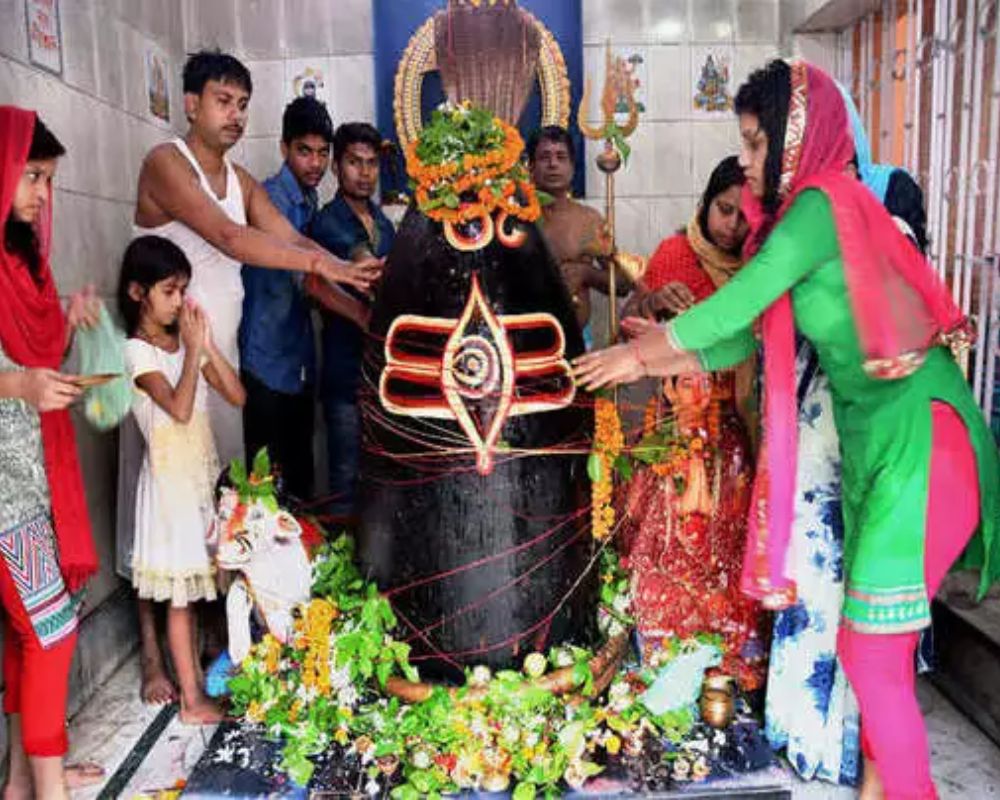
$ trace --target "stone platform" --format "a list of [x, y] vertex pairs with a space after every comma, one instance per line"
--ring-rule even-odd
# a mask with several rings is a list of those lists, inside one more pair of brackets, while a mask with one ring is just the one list
[[[308, 787], [296, 787], [275, 766], [280, 760], [280, 744], [269, 741], [236, 723], [224, 723], [219, 726], [187, 781], [182, 797], [201, 798], [231, 797], [250, 798], [335, 798], [366, 797], [363, 790], [367, 777], [357, 764], [334, 752], [317, 760], [316, 771]], [[774, 765], [756, 772], [699, 783], [685, 784], [666, 791], [637, 791], [634, 787], [644, 776], [625, 773], [623, 769], [609, 769], [607, 775], [598, 776], [584, 791], [568, 793], [568, 797], [593, 798], [667, 797], [706, 798], [726, 797], [741, 800], [791, 800], [792, 795], [782, 770]], [[504, 794], [470, 794], [465, 796], [504, 797]]]

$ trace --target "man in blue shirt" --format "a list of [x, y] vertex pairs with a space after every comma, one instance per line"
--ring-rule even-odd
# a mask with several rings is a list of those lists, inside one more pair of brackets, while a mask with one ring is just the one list
[[[338, 126], [334, 139], [334, 171], [338, 181], [337, 195], [313, 218], [310, 235], [317, 243], [345, 259], [354, 260], [368, 256], [383, 257], [390, 251], [394, 233], [392, 224], [371, 199], [377, 187], [382, 136], [368, 123], [351, 122]], [[358, 400], [364, 339], [368, 314], [367, 300], [359, 294], [353, 293], [363, 305], [360, 313], [323, 314], [321, 395], [327, 429], [331, 504], [330, 513], [348, 517], [353, 515], [360, 453], [360, 418]]]
[[[239, 336], [242, 381], [248, 394], [244, 412], [244, 438], [248, 460], [266, 445], [287, 491], [301, 499], [312, 498], [314, 487], [313, 440], [316, 367], [311, 305], [301, 273], [267, 269], [246, 265], [241, 269], [245, 293]], [[278, 173], [262, 182], [274, 206], [303, 234], [318, 208], [317, 188], [328, 166], [334, 127], [324, 104], [312, 97], [298, 97], [287, 106], [283, 116], [281, 150], [284, 162]], [[316, 298], [326, 304], [327, 300], [320, 291]]]

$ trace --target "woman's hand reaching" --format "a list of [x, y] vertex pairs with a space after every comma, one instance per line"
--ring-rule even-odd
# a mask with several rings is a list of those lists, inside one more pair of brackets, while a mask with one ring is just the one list
[[92, 328], [98, 324], [100, 317], [102, 302], [97, 296], [95, 287], [91, 284], [85, 287], [83, 291], [75, 293], [70, 297], [67, 309], [67, 324], [71, 331], [77, 328]]
[[621, 328], [624, 334], [630, 338], [628, 342], [582, 356], [573, 362], [575, 378], [580, 386], [591, 391], [606, 386], [632, 382], [646, 376], [662, 377], [681, 373], [702, 371], [695, 354], [679, 350], [672, 345], [664, 328], [655, 322], [639, 317], [628, 317], [622, 321]]

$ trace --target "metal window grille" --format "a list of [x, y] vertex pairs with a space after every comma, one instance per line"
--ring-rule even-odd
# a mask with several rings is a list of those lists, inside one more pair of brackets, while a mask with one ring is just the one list
[[870, 134], [874, 160], [905, 166], [923, 188], [928, 215], [929, 258], [963, 309], [975, 322], [979, 339], [963, 363], [977, 399], [1000, 438], [1000, 219], [1000, 53], [998, 49], [999, 0], [883, 0], [880, 8], [855, 21], [838, 35], [837, 76], [851, 90]]

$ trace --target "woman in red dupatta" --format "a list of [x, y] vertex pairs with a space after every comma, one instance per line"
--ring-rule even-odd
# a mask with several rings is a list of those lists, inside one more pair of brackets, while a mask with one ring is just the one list
[[947, 346], [964, 339], [965, 319], [926, 260], [910, 245], [875, 195], [844, 172], [854, 150], [844, 101], [831, 78], [810, 64], [776, 61], [750, 76], [736, 98], [742, 141], [741, 162], [748, 180], [744, 209], [752, 231], [745, 251], [753, 257], [726, 286], [661, 329], [636, 319], [624, 326], [636, 336], [630, 343], [577, 359], [577, 379], [590, 388], [650, 375], [678, 374], [699, 365], [711, 370], [740, 360], [753, 346], [752, 326], [756, 325], [764, 350], [763, 442], [757, 465], [742, 583], [744, 591], [774, 609], [794, 604], [797, 590], [786, 569], [796, 477], [795, 328], [813, 345], [830, 381], [843, 460], [844, 564], [846, 590], [837, 649], [862, 711], [862, 745], [889, 798], [934, 798], [925, 730], [914, 690], [914, 653], [920, 632], [930, 622], [930, 602], [947, 570], [965, 552], [964, 563], [981, 568], [980, 596], [1000, 577], [1000, 467], [995, 444], [963, 375]]
[[[645, 663], [655, 664], [662, 648], [672, 640], [710, 633], [722, 636], [723, 672], [735, 676], [746, 691], [762, 687], [765, 668], [759, 605], [738, 590], [746, 532], [746, 518], [753, 472], [747, 427], [740, 413], [747, 414], [753, 379], [753, 358], [733, 370], [679, 375], [662, 381], [662, 396], [653, 397], [647, 410], [644, 439], [684, 453], [638, 469], [628, 488], [623, 535], [623, 562], [632, 574], [633, 608]], [[685, 230], [662, 241], [626, 307], [649, 319], [669, 317], [706, 298], [731, 279], [741, 265], [740, 249], [748, 229], [740, 210], [743, 173], [734, 155], [719, 162], [709, 179], [699, 207]]]
[[32, 111], [0, 105], [0, 218], [5, 226], [0, 259], [0, 585], [4, 615], [3, 674], [5, 683], [4, 710], [8, 715], [11, 753], [6, 789], [15, 796], [66, 797], [66, 777], [62, 761], [67, 749], [65, 718], [69, 671], [76, 639], [79, 592], [98, 567], [68, 406], [81, 394], [72, 377], [58, 373], [74, 327], [93, 319], [95, 309], [90, 291], [72, 297], [68, 319], [60, 304], [48, 259], [51, 224], [51, 183], [57, 159], [65, 150]]

